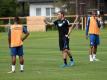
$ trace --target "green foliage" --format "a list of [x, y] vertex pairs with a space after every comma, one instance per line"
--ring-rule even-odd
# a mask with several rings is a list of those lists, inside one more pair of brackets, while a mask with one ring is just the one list
[[[54, 3], [55, 5], [59, 7], [63, 10], [65, 10], [65, 11], [68, 15], [75, 14], [75, 4], [72, 4], [71, 1], [73, 0], [55, 0]], [[66, 10], [67, 10], [67, 11], [66, 12]]]
[[4, 17], [15, 16], [16, 15], [16, 11], [17, 5], [16, 4], [16, 0], [0, 0], [0, 17]]
[[[0, 26], [0, 32], [5, 32], [5, 28]], [[3, 21], [0, 21], [0, 24], [3, 24]]]
[[0, 27], [0, 32], [5, 32], [6, 30], [6, 28], [4, 27]]
[[[22, 16], [22, 11], [23, 13], [22, 8], [22, 4], [17, 2], [17, 0], [0, 0], [0, 17], [8, 17], [12, 16], [10, 17], [18, 16]], [[24, 14], [25, 13], [23, 16], [26, 15], [28, 15], [28, 11], [29, 7], [28, 9], [28, 3], [26, 2], [24, 6], [25, 8]]]

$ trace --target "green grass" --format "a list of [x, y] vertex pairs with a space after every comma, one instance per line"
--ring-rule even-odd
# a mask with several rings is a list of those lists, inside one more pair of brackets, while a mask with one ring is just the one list
[[98, 52], [97, 57], [102, 61], [96, 62], [89, 62], [88, 57], [89, 40], [86, 40], [85, 37], [84, 31], [74, 31], [72, 32], [70, 38], [71, 36], [70, 45], [71, 51], [74, 57], [75, 61], [75, 66], [67, 68], [62, 68], [59, 66], [63, 63], [60, 51], [59, 52], [58, 41], [58, 36], [56, 31], [43, 32], [31, 33], [29, 37], [24, 43], [24, 48], [25, 56], [24, 54], [25, 60], [25, 72], [21, 73], [19, 71], [19, 66], [18, 61], [17, 59], [16, 72], [17, 73], [9, 74], [6, 72], [10, 71], [11, 60], [7, 42], [7, 33], [0, 33], [0, 72], [0, 80], [106, 80], [107, 78], [107, 30], [103, 30], [101, 34], [101, 44], [98, 48]]

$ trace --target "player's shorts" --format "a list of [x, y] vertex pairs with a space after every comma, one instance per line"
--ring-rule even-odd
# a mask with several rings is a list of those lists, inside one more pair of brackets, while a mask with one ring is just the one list
[[69, 51], [69, 38], [67, 37], [62, 37], [64, 38], [59, 38], [59, 47], [62, 52], [64, 49], [68, 49]]
[[19, 56], [23, 56], [23, 46], [20, 46], [16, 47], [12, 47], [10, 48], [11, 52], [11, 56], [14, 56], [18, 55]]
[[91, 34], [90, 35], [90, 46], [96, 46], [100, 44], [100, 42], [99, 35]]

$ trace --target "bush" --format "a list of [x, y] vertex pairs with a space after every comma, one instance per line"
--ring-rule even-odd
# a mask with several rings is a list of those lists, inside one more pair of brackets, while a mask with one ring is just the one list
[[5, 27], [0, 27], [0, 32], [6, 32], [7, 31]]

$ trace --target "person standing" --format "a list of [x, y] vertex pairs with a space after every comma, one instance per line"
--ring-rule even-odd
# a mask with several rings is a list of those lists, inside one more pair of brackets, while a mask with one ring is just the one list
[[86, 38], [88, 38], [88, 34], [89, 32], [90, 43], [90, 47], [89, 56], [89, 60], [92, 61], [98, 61], [97, 57], [96, 59], [97, 47], [100, 43], [99, 35], [100, 33], [100, 24], [98, 20], [96, 11], [92, 11], [92, 16], [88, 17], [86, 28]]
[[[59, 11], [57, 14], [57, 20], [55, 20], [52, 24], [48, 22], [45, 20], [45, 23], [48, 25], [53, 25], [53, 24], [58, 28], [59, 38], [59, 47], [61, 52], [62, 52], [64, 64], [61, 66], [64, 67], [73, 66], [74, 64], [74, 60], [70, 52], [69, 43], [69, 36], [72, 29], [71, 25], [70, 25], [68, 20], [66, 18], [65, 20], [64, 12], [63, 11]], [[69, 56], [70, 60], [70, 64], [68, 66], [67, 61], [67, 56]]]
[[[19, 17], [15, 17], [14, 20], [14, 24], [10, 26], [8, 36], [9, 47], [11, 52], [12, 62], [11, 70], [12, 69], [10, 72], [7, 73], [14, 73], [15, 72], [16, 58], [17, 54], [19, 57], [20, 67], [20, 71], [23, 72], [24, 70], [24, 61], [23, 54], [24, 56], [23, 51], [23, 41], [29, 36], [29, 32], [27, 31], [27, 27], [22, 25], [20, 20]], [[23, 37], [23, 32], [25, 34]]]

